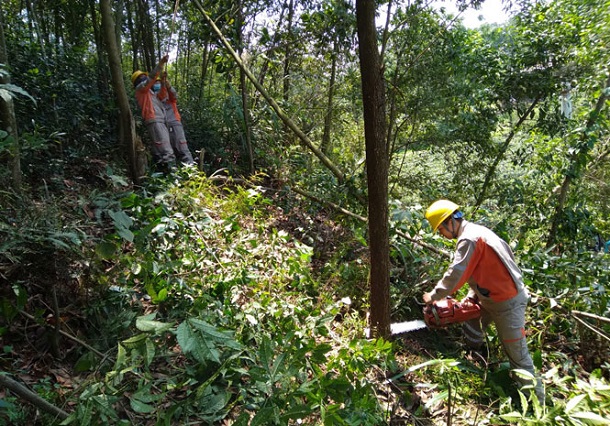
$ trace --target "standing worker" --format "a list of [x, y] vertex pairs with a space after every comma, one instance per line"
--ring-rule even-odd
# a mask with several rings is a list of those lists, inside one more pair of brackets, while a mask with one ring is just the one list
[[167, 79], [167, 73], [164, 71], [160, 80], [161, 84], [161, 88], [157, 95], [163, 104], [165, 110], [166, 124], [169, 132], [170, 142], [177, 160], [186, 165], [193, 165], [194, 161], [191, 153], [189, 149], [177, 104], [177, 95], [176, 90], [172, 87]]
[[[491, 322], [495, 323], [499, 339], [508, 358], [512, 369], [523, 369], [535, 376], [534, 365], [527, 347], [525, 328], [525, 312], [529, 299], [529, 295], [523, 281], [521, 272], [515, 261], [514, 255], [508, 244], [492, 231], [486, 227], [466, 221], [458, 205], [448, 200], [437, 200], [427, 210], [425, 215], [434, 232], [439, 231], [442, 236], [448, 239], [457, 239], [456, 251], [452, 263], [432, 291], [423, 295], [423, 301], [427, 304], [443, 299], [457, 292], [467, 282], [470, 288], [468, 296], [478, 302], [481, 307], [481, 317], [464, 323], [463, 329], [467, 345], [474, 350], [481, 350], [485, 342], [485, 331]], [[535, 379], [535, 392], [540, 403], [544, 403], [544, 392], [540, 381]], [[533, 385], [533, 381], [520, 377], [515, 378], [523, 385]]]
[[163, 172], [168, 173], [175, 165], [175, 156], [171, 145], [169, 132], [166, 124], [165, 107], [159, 98], [155, 95], [161, 90], [161, 83], [157, 81], [157, 76], [159, 76], [164, 66], [168, 61], [170, 55], [165, 55], [150, 73], [151, 74], [137, 70], [132, 74], [131, 79], [135, 89], [135, 96], [145, 124], [147, 128], [152, 142], [151, 149], [154, 163], [161, 168]]

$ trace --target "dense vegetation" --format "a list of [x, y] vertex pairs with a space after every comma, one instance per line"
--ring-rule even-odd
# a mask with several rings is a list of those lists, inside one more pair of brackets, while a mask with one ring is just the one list
[[[468, 218], [490, 227], [512, 245], [532, 296], [527, 318], [529, 348], [546, 387], [544, 404], [515, 386], [493, 327], [488, 334], [489, 358], [481, 358], [464, 349], [459, 327], [419, 331], [391, 338], [366, 338], [371, 310], [367, 169], [355, 5], [335, 0], [315, 2], [115, 2], [87, 0], [25, 2], [6, 0], [0, 4], [0, 174], [5, 184], [0, 196], [0, 423], [9, 425], [153, 425], [222, 424], [247, 425], [322, 424], [328, 425], [439, 424], [608, 424], [610, 420], [609, 306], [610, 258], [602, 244], [610, 239], [609, 202], [610, 104], [610, 8], [607, 1], [559, 0], [546, 3], [516, 2], [514, 16], [505, 25], [467, 29], [445, 13], [420, 2], [389, 4], [380, 9], [378, 41], [385, 83], [386, 140], [389, 162], [390, 309], [392, 322], [421, 318], [421, 293], [430, 289], [448, 264], [454, 244], [432, 234], [422, 214], [429, 202], [445, 196], [461, 204]], [[176, 89], [189, 143], [201, 167], [182, 167], [169, 174], [136, 174], [120, 95], [128, 94], [137, 132], [147, 144], [147, 134], [136, 109], [129, 77], [135, 69], [151, 69], [165, 52], [173, 53], [167, 72]], [[120, 44], [121, 85], [112, 75], [111, 33]], [[113, 2], [112, 22], [99, 14]]]

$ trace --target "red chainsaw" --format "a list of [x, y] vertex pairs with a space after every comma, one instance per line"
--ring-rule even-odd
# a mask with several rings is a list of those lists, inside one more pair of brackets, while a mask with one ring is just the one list
[[470, 298], [460, 302], [450, 297], [425, 306], [423, 309], [424, 321], [416, 320], [391, 324], [391, 334], [394, 335], [413, 331], [427, 327], [432, 328], [440, 328], [447, 327], [454, 324], [463, 322], [480, 317], [481, 313], [480, 305]]
[[478, 318], [481, 316], [481, 309], [479, 304], [472, 299], [468, 298], [461, 302], [449, 297], [448, 298], [434, 302], [430, 305], [426, 305], [423, 310], [424, 320], [427, 326], [433, 328], [439, 328], [448, 326], [457, 323], [459, 323]]

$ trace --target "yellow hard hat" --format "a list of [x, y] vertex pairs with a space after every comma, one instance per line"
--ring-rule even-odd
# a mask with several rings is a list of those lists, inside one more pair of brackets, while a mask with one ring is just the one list
[[459, 209], [459, 206], [451, 201], [447, 200], [438, 200], [429, 206], [425, 213], [425, 217], [429, 222], [434, 232], [435, 232], [442, 223], [452, 214]]
[[131, 77], [132, 84], [135, 84], [136, 80], [142, 75], [148, 75], [148, 73], [138, 70], [134, 72]]

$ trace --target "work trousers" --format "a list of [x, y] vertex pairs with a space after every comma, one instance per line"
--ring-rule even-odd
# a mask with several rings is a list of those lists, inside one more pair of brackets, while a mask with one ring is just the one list
[[[481, 347], [485, 342], [485, 331], [491, 322], [495, 323], [498, 336], [502, 344], [504, 351], [508, 357], [512, 369], [521, 369], [529, 372], [536, 377], [533, 362], [527, 347], [525, 328], [525, 313], [529, 298], [527, 292], [521, 291], [518, 295], [506, 301], [495, 303], [490, 301], [480, 300], [482, 317], [464, 322], [463, 329], [467, 345], [476, 349]], [[540, 380], [536, 379], [535, 391], [540, 402], [544, 402], [544, 392]], [[532, 381], [515, 375], [515, 379], [523, 385], [533, 385]]]
[[194, 164], [193, 158], [188, 146], [183, 126], [180, 122], [168, 124], [169, 135], [172, 148], [178, 161], [185, 164]]
[[170, 142], [170, 135], [167, 126], [161, 122], [149, 122], [146, 124], [151, 140], [151, 149], [154, 162], [167, 164], [173, 166], [175, 163], [176, 158], [174, 154], [174, 151]]

